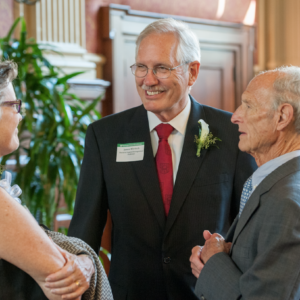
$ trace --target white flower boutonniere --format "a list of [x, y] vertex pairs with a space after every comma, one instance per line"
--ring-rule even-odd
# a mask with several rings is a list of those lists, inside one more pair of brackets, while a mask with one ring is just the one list
[[197, 145], [197, 154], [196, 152], [197, 157], [201, 157], [200, 156], [201, 149], [208, 149], [212, 144], [218, 148], [217, 145], [215, 145], [216, 141], [221, 141], [221, 139], [217, 137], [214, 137], [212, 133], [209, 132], [209, 125], [202, 119], [201, 118], [198, 122], [200, 126], [199, 129], [199, 136], [195, 135], [195, 141]]

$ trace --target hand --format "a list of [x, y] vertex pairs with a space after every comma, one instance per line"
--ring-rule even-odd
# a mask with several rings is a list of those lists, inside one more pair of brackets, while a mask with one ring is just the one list
[[[198, 278], [204, 266], [203, 262], [201, 260], [201, 252], [203, 248], [204, 247], [199, 246], [195, 246], [192, 250], [192, 255], [190, 256], [190, 260], [191, 264], [192, 272], [196, 278]], [[207, 230], [206, 229], [203, 233], [203, 236], [205, 240], [209, 240], [209, 238], [213, 235]]]
[[67, 299], [80, 300], [82, 295], [89, 287], [89, 283], [91, 278], [95, 271], [94, 266], [92, 260], [88, 256], [82, 255], [77, 256], [69, 253], [61, 248], [55, 244], [58, 249], [63, 256], [66, 260], [66, 264], [62, 269], [55, 273], [50, 275], [46, 278], [46, 282], [45, 286], [51, 289], [51, 293], [58, 295], [63, 295], [62, 298]]
[[209, 231], [204, 231], [203, 235], [206, 240], [205, 245], [202, 250], [201, 253], [200, 257], [204, 264], [208, 263], [207, 262], [214, 254], [222, 252], [229, 254], [231, 246], [231, 243], [226, 243], [224, 238], [219, 234], [215, 233], [211, 235]]
[[209, 240], [212, 235], [209, 230], [204, 230], [203, 232], [203, 236], [206, 241]]
[[198, 246], [194, 246], [192, 250], [192, 254], [189, 259], [191, 263], [192, 272], [195, 277], [198, 278], [204, 266], [204, 265], [200, 258], [202, 249], [204, 247]]

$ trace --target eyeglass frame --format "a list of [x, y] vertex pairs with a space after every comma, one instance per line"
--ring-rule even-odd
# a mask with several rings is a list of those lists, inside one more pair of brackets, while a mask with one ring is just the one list
[[[157, 77], [155, 78], [162, 79], [166, 79], [170, 77], [171, 75], [171, 71], [181, 66], [189, 63], [190, 62], [185, 62], [181, 64], [172, 68], [164, 67], [163, 65], [163, 67], [169, 70], [170, 72], [168, 77], [162, 77], [164, 78], [158, 77], [157, 76], [155, 71], [154, 73], [154, 69], [157, 67], [154, 68], [148, 68], [147, 66], [143, 65], [141, 65], [147, 68], [147, 71], [145, 75], [141, 77], [137, 76], [134, 74], [133, 73], [131, 68], [134, 66], [138, 66], [135, 64], [131, 65], [130, 68], [133, 75], [138, 78], [143, 78], [147, 76], [148, 72], [149, 69], [153, 71], [153, 74]], [[158, 67], [162, 67], [162, 66], [158, 66]]]
[[17, 113], [20, 113], [22, 105], [22, 100], [20, 99], [16, 99], [18, 100], [10, 101], [5, 101], [0, 103], [0, 106], [4, 106], [4, 104], [12, 104], [16, 105], [17, 104], [18, 106]]

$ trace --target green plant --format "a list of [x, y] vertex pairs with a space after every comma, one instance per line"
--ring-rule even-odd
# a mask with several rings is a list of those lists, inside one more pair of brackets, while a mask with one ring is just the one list
[[[94, 109], [100, 98], [96, 99], [88, 104], [68, 92], [67, 80], [79, 74], [75, 73], [64, 76], [59, 75], [60, 70], [50, 64], [43, 54], [44, 50], [49, 50], [49, 46], [41, 46], [32, 39], [27, 39], [26, 25], [23, 18], [17, 18], [7, 36], [0, 39], [0, 47], [4, 58], [14, 60], [19, 66], [19, 76], [14, 82], [14, 86], [17, 97], [23, 100], [25, 104], [25, 116], [19, 127], [20, 145], [19, 149], [10, 155], [3, 158], [1, 163], [5, 164], [12, 155], [16, 160], [16, 182], [23, 191], [22, 200], [37, 219], [51, 228], [53, 227], [53, 219], [58, 209], [60, 200], [63, 196], [68, 208], [68, 212], [72, 214], [75, 196], [84, 148], [84, 140], [87, 127], [93, 120], [100, 118], [100, 114]], [[18, 23], [21, 23], [20, 39], [13, 39], [12, 35]], [[21, 164], [20, 157], [24, 154], [28, 157], [25, 165]]]

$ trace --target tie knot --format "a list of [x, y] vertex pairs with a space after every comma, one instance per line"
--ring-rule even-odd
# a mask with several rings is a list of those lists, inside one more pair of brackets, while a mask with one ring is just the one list
[[168, 139], [169, 135], [170, 135], [174, 128], [169, 124], [164, 124], [163, 123], [159, 124], [159, 125], [155, 127], [155, 129], [158, 135], [159, 139]]

